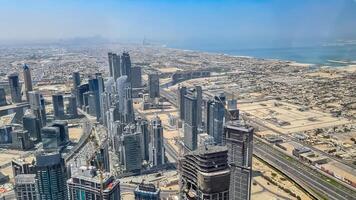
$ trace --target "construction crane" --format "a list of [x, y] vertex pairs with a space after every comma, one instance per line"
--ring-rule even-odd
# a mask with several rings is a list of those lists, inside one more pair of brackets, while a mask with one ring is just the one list
[[89, 137], [89, 140], [93, 143], [94, 147], [95, 150], [93, 155], [89, 158], [87, 160], [87, 166], [90, 166], [92, 160], [95, 160], [99, 173], [100, 189], [100, 199], [103, 199], [103, 175], [104, 171], [103, 168], [103, 164], [98, 160], [97, 153], [100, 152], [100, 147], [99, 142], [97, 136], [96, 128], [94, 125], [91, 130], [91, 133]]

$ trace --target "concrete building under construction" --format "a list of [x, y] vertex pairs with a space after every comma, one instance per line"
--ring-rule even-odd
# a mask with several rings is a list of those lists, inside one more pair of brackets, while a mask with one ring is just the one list
[[99, 174], [95, 167], [89, 167], [83, 166], [78, 169], [78, 171], [73, 174], [71, 178], [67, 180], [67, 184], [69, 193], [69, 200], [85, 199], [100, 200], [105, 200], [120, 199], [120, 185], [119, 180], [114, 178], [115, 177], [107, 173]]
[[224, 146], [209, 146], [207, 145], [189, 153], [184, 156], [180, 161], [181, 178], [180, 183], [181, 188], [180, 189], [181, 193], [180, 194], [181, 199], [185, 199], [208, 200], [216, 199], [229, 200], [229, 190], [230, 170], [228, 164], [228, 149]]

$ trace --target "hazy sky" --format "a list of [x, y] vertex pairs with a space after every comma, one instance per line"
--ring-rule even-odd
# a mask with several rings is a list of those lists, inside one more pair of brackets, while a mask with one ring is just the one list
[[259, 47], [274, 46], [291, 46], [343, 39], [356, 39], [356, 0], [221, 0], [119, 0], [113, 1], [75, 0], [0, 0], [0, 40], [42, 40], [93, 36], [98, 35], [108, 38], [118, 38], [122, 40], [142, 40], [145, 36], [148, 40], [171, 44], [182, 45], [190, 44], [195, 45], [219, 45], [229, 43], [239, 44], [246, 47], [253, 46]]

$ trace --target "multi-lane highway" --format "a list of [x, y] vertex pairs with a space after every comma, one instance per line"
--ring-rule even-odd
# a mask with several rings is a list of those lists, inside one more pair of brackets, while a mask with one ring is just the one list
[[344, 200], [351, 200], [356, 198], [356, 191], [348, 188], [334, 180], [333, 180], [326, 176], [295, 159], [286, 155], [278, 150], [265, 143], [257, 141], [254, 145], [254, 154], [285, 174], [290, 178], [300, 184], [304, 188], [311, 193], [319, 197], [323, 197], [327, 199]]
[[[352, 200], [356, 199], [356, 191], [350, 188], [349, 188], [330, 177], [324, 175], [315, 169], [293, 158], [288, 156], [272, 147], [270, 144], [266, 144], [262, 142], [257, 142], [254, 146], [254, 154], [274, 167], [302, 186], [304, 188], [310, 193], [315, 196], [319, 198], [341, 200]], [[174, 105], [177, 106], [177, 96], [175, 93], [171, 92], [161, 89], [161, 95]], [[172, 156], [176, 153], [170, 149], [168, 151]], [[166, 144], [167, 147], [170, 146]]]

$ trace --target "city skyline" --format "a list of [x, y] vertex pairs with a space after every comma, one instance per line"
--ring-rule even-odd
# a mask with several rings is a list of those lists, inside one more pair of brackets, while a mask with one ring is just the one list
[[65, 200], [91, 199], [96, 200], [217, 200], [258, 200], [263, 199], [312, 200], [316, 199], [347, 200], [356, 198], [356, 89], [355, 85], [356, 67], [356, 0], [249, 0], [186, 0], [144, 0], [98, 1], [0, 0], [0, 26], [0, 44], [4, 38], [9, 44], [0, 46], [0, 199]]

